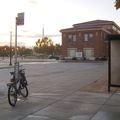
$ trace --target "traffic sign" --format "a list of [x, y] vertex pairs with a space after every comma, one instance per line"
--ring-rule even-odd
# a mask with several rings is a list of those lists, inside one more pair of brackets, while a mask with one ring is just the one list
[[18, 25], [24, 25], [24, 12], [20, 13], [18, 13], [16, 21], [17, 26]]

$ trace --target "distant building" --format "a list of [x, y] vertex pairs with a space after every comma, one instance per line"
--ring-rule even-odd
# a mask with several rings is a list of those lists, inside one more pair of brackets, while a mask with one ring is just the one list
[[72, 28], [62, 29], [60, 31], [62, 34], [62, 56], [65, 57], [69, 57], [71, 58], [76, 57], [76, 53], [82, 53], [82, 57], [84, 57], [90, 59], [98, 57], [102, 57], [103, 55], [108, 56], [108, 40], [106, 38], [107, 35], [110, 34], [120, 34], [120, 28], [114, 21], [100, 20], [93, 20], [95, 21], [91, 21], [75, 24], [74, 23]]

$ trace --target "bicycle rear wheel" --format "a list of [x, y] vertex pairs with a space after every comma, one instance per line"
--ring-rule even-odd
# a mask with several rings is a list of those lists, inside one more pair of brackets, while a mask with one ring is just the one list
[[20, 93], [23, 97], [27, 97], [28, 95], [28, 90], [27, 86], [23, 83], [21, 83], [19, 88], [20, 92]]
[[8, 89], [8, 100], [9, 104], [13, 107], [16, 105], [17, 99], [17, 94], [16, 87], [14, 85], [10, 85]]

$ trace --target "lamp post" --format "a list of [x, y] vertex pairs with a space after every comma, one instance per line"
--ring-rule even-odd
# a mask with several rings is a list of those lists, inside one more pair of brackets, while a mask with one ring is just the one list
[[8, 65], [12, 65], [12, 60], [11, 62], [12, 56], [11, 52], [12, 44], [12, 30], [10, 28], [10, 64]]
[[3, 47], [2, 51], [3, 61], [4, 59], [4, 49]]
[[2, 49], [3, 53], [3, 60], [4, 60], [6, 48], [3, 47], [3, 51]]

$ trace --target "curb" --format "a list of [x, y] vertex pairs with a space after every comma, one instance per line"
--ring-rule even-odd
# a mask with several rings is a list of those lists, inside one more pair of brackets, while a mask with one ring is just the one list
[[[0, 67], [0, 69], [12, 68], [14, 68], [13, 64], [12, 66], [6, 66]], [[18, 66], [20, 67], [24, 66], [22, 65]]]

